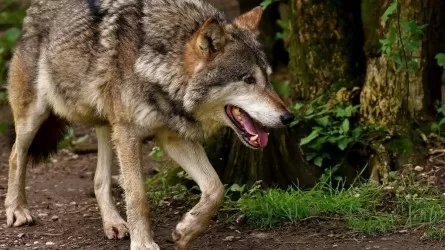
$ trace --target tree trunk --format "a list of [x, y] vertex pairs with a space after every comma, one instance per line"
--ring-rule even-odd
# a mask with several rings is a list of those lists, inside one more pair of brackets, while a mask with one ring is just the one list
[[362, 47], [363, 39], [360, 15], [360, 1], [352, 0], [326, 1], [318, 1], [292, 0], [291, 5], [292, 20], [291, 24], [290, 59], [290, 70], [292, 82], [292, 89], [293, 97], [299, 100], [310, 100], [330, 89], [335, 84], [342, 86], [354, 86], [361, 82], [364, 72], [364, 57]]
[[[397, 163], [395, 168], [421, 163], [426, 155], [425, 148], [415, 130], [415, 124], [423, 120], [426, 114], [431, 113], [435, 100], [440, 100], [441, 76], [441, 71], [434, 58], [436, 54], [444, 50], [445, 39], [444, 24], [445, 3], [440, 0], [401, 0], [396, 12], [391, 16], [386, 24], [381, 19], [384, 12], [393, 1], [385, 0], [362, 0], [362, 13], [365, 35], [365, 52], [367, 59], [367, 71], [365, 83], [361, 95], [361, 117], [363, 122], [369, 125], [375, 125], [385, 128], [390, 134], [390, 139], [374, 142], [372, 147], [375, 153], [370, 162], [371, 179], [378, 181], [384, 179], [393, 162]], [[401, 69], [395, 62], [390, 55], [381, 53], [379, 40], [385, 37], [392, 26], [396, 29], [397, 37], [392, 49], [394, 53], [398, 53], [405, 64], [409, 61], [417, 62], [419, 70]], [[411, 52], [407, 48], [408, 39], [402, 37], [404, 30], [400, 23], [405, 19], [414, 21], [418, 24], [429, 24], [425, 30], [417, 50]]]

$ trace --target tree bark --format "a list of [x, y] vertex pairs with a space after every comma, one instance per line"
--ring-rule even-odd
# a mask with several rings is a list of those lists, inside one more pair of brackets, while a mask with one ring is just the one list
[[310, 1], [300, 0], [292, 0], [291, 5], [292, 19], [291, 23], [290, 60], [290, 70], [292, 82], [292, 91], [294, 99], [303, 100], [310, 100], [330, 89], [335, 84], [342, 86], [353, 86], [359, 84], [364, 74], [364, 56], [362, 48], [363, 38], [360, 15], [360, 8], [359, 1], [353, 0], [325, 1], [314, 0]]
[[[387, 31], [389, 26], [395, 25], [399, 33], [398, 21], [395, 13], [393, 18], [390, 19], [388, 24], [384, 24], [381, 20], [381, 16], [392, 1], [386, 0], [374, 1], [376, 0], [363, 0], [362, 4], [363, 10], [363, 20], [365, 29], [365, 52], [368, 59], [365, 84], [361, 94], [361, 112], [362, 120], [368, 124], [383, 126], [391, 131], [395, 130], [400, 125], [406, 127], [407, 123], [416, 117], [421, 113], [425, 106], [422, 79], [423, 64], [421, 58], [421, 50], [419, 49], [411, 56], [415, 60], [419, 61], [419, 71], [403, 70], [397, 71], [398, 67], [396, 63], [380, 53], [380, 46], [379, 39], [382, 39]], [[400, 14], [400, 18], [406, 18], [410, 20], [414, 20], [420, 24], [424, 24], [424, 18], [419, 14], [422, 9], [421, 0], [415, 0], [413, 1], [401, 1]], [[405, 59], [406, 49], [402, 40], [402, 44], [396, 44], [393, 49], [399, 51], [403, 59]]]
[[[384, 12], [393, 1], [387, 0], [362, 0], [362, 13], [365, 35], [365, 52], [367, 59], [367, 71], [365, 83], [361, 95], [361, 118], [363, 123], [380, 126], [386, 129], [390, 135], [389, 139], [373, 142], [372, 147], [375, 153], [370, 162], [371, 179], [377, 181], [384, 180], [392, 165], [397, 169], [409, 165], [413, 165], [421, 163], [425, 160], [426, 154], [425, 146], [421, 141], [419, 134], [415, 132], [415, 125], [423, 120], [425, 116], [433, 112], [433, 104], [441, 98], [441, 70], [434, 58], [438, 52], [445, 51], [445, 2], [438, 0], [401, 0], [398, 12], [392, 16], [386, 24], [380, 20]], [[406, 50], [406, 41], [398, 42], [393, 48], [401, 53], [403, 59], [406, 55], [419, 63], [419, 71], [407, 70], [397, 71], [397, 64], [387, 56], [380, 53], [380, 43], [378, 39], [382, 39], [391, 27], [396, 27], [399, 37], [402, 29], [399, 24], [401, 19], [413, 20], [419, 25], [428, 24], [425, 30], [418, 49], [408, 56]]]

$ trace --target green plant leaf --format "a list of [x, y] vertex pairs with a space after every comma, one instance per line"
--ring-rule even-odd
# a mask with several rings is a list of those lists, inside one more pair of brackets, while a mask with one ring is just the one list
[[432, 123], [431, 126], [431, 130], [435, 132], [439, 130], [440, 127], [438, 123]]
[[313, 130], [308, 136], [302, 139], [301, 140], [300, 145], [305, 145], [307, 144], [319, 136], [319, 131], [317, 130]]
[[352, 141], [350, 138], [344, 138], [338, 142], [337, 145], [340, 150], [344, 151]]
[[314, 164], [319, 167], [321, 167], [323, 162], [323, 158], [319, 156], [320, 157], [316, 157], [314, 161]]
[[275, 1], [273, 0], [263, 0], [260, 5], [262, 5], [260, 6], [264, 9], [263, 10], [265, 9]]
[[439, 123], [439, 127], [441, 127], [444, 123], [445, 125], [445, 117], [441, 119]]
[[303, 103], [297, 103], [293, 106], [293, 110], [296, 111], [300, 110], [304, 105]]
[[317, 153], [313, 152], [310, 153], [309, 152], [306, 156], [306, 160], [308, 161], [311, 161], [313, 159], [317, 156]]
[[241, 186], [238, 184], [234, 184], [230, 186], [229, 190], [233, 192], [240, 192], [240, 193], [244, 191], [245, 187], [245, 185]]
[[347, 134], [349, 132], [350, 124], [349, 119], [345, 119], [342, 124], [341, 126], [343, 134]]
[[352, 132], [352, 136], [357, 139], [358, 138], [362, 135], [363, 131], [363, 128], [361, 127], [357, 127], [353, 129]]
[[435, 56], [437, 57], [435, 57], [439, 66], [445, 67], [445, 53], [440, 53]]
[[327, 142], [327, 138], [329, 137], [326, 136], [322, 136], [324, 137], [319, 137], [314, 140], [316, 141], [314, 141], [310, 144], [310, 148], [315, 150], [316, 151], [320, 151], [322, 148], [323, 144]]
[[398, 5], [397, 1], [395, 1], [391, 3], [385, 11], [383, 15], [382, 16], [383, 21], [386, 23], [388, 20], [390, 15], [392, 15], [396, 10]]
[[327, 127], [329, 124], [329, 116], [326, 116], [316, 119], [316, 122], [323, 127]]

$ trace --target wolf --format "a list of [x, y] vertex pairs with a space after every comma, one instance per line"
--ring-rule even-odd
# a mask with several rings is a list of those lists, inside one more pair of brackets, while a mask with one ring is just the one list
[[[94, 179], [94, 190], [102, 218], [105, 237], [121, 239], [129, 235], [131, 250], [160, 249], [153, 239], [149, 216], [149, 208], [141, 170], [142, 140], [151, 138], [196, 181], [202, 193], [199, 201], [179, 222], [172, 234], [176, 249], [187, 249], [192, 241], [205, 230], [223, 199], [223, 185], [208, 159], [202, 145], [204, 141], [222, 127], [231, 127], [245, 145], [254, 149], [264, 149], [268, 143], [266, 128], [284, 127], [293, 120], [294, 116], [275, 92], [270, 83], [271, 69], [259, 38], [258, 27], [263, 11], [259, 6], [230, 20], [210, 4], [199, 0], [36, 0], [27, 11], [22, 34], [11, 62], [8, 77], [9, 100], [13, 113], [16, 137], [9, 160], [8, 188], [5, 203], [8, 226], [15, 227], [34, 223], [29, 210], [25, 192], [26, 167], [28, 162], [39, 162], [55, 150], [68, 123], [79, 122], [95, 127], [98, 143], [98, 159]], [[112, 154], [117, 153], [126, 205], [126, 222], [119, 214], [110, 195]]]

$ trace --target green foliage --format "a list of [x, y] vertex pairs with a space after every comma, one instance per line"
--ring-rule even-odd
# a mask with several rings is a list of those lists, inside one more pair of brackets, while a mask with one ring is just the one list
[[22, 21], [25, 15], [25, 9], [21, 6], [11, 0], [7, 0], [0, 5], [0, 30], [4, 30], [3, 34], [0, 37], [0, 85], [4, 82], [6, 70], [6, 64], [11, 56], [17, 40], [18, 40], [21, 34], [20, 28], [22, 24]]
[[59, 149], [72, 148], [74, 144], [74, 132], [73, 128], [69, 127], [67, 128], [66, 129], [65, 134], [63, 140], [58, 143], [58, 147]]
[[160, 172], [156, 175], [147, 179], [145, 182], [147, 189], [147, 194], [149, 199], [153, 206], [167, 206], [174, 202], [181, 202], [183, 203], [196, 201], [200, 197], [191, 192], [195, 189], [199, 189], [196, 187], [194, 187], [190, 190], [186, 187], [184, 183], [190, 179], [184, 172], [179, 170], [171, 161], [167, 160], [162, 165], [159, 169]]
[[260, 5], [264, 10], [273, 3], [278, 1], [280, 0], [263, 0], [260, 4]]
[[242, 184], [244, 185], [237, 184], [233, 184], [229, 186], [225, 185], [224, 203], [224, 207], [223, 210], [226, 211], [234, 210], [238, 210], [237, 205], [239, 200], [245, 197], [250, 197], [256, 193], [261, 189], [261, 185], [262, 181], [258, 181], [253, 184], [254, 185], [250, 185]]
[[442, 67], [445, 67], [445, 53], [441, 53], [437, 54], [435, 58], [436, 58], [438, 65]]
[[347, 222], [350, 227], [355, 229], [361, 232], [372, 235], [379, 234], [387, 233], [395, 228], [396, 224], [395, 217], [393, 214], [385, 213], [378, 213], [373, 216], [362, 216], [364, 217], [358, 216], [359, 217], [352, 216], [347, 218]]
[[442, 127], [445, 123], [445, 103], [441, 103], [437, 108], [437, 114], [438, 122], [433, 122], [431, 125], [431, 131], [434, 132], [438, 133], [440, 136]]
[[[25, 9], [17, 4], [12, 0], [2, 0], [2, 2], [0, 5], [0, 105], [7, 103], [7, 97], [6, 92], [2, 88], [4, 84], [5, 80], [5, 76], [7, 68], [7, 62], [11, 56], [16, 42], [20, 36], [20, 29], [22, 21], [25, 15]], [[8, 121], [0, 121], [0, 134], [5, 128]]]
[[[346, 189], [342, 188], [332, 189], [327, 182], [321, 182], [311, 190], [291, 189], [287, 190], [273, 189], [265, 191], [257, 191], [251, 195], [242, 197], [238, 203], [241, 211], [246, 217], [248, 223], [263, 227], [275, 226], [287, 222], [293, 222], [312, 218], [339, 219], [346, 221], [348, 227], [357, 231], [369, 234], [377, 234], [390, 232], [401, 227], [414, 227], [420, 225], [425, 225], [435, 226], [445, 219], [445, 203], [440, 192], [421, 181], [415, 173], [402, 174], [391, 171], [388, 184], [384, 186], [374, 185], [370, 183]], [[429, 233], [435, 237], [443, 237], [443, 232], [436, 231]]]
[[151, 156], [158, 161], [162, 160], [163, 156], [164, 156], [164, 152], [163, 151], [160, 147], [156, 146], [154, 146], [151, 151], [149, 155]]
[[[300, 145], [302, 145], [306, 156], [306, 160], [313, 162], [317, 167], [338, 165], [346, 154], [347, 149], [355, 143], [366, 143], [365, 138], [370, 128], [361, 125], [357, 125], [353, 122], [353, 118], [359, 113], [359, 106], [336, 104], [333, 106], [327, 103], [325, 96], [322, 96], [307, 104], [298, 103], [294, 105], [293, 109], [296, 114], [297, 118], [291, 125], [293, 126], [300, 124], [309, 125], [311, 129], [311, 133], [307, 136], [301, 139]], [[330, 164], [323, 164], [327, 160], [331, 160]], [[339, 159], [334, 158], [339, 155], [343, 156]]]
[[[420, 60], [415, 55], [419, 48], [424, 28], [428, 25], [421, 25], [412, 20], [402, 19], [400, 17], [400, 4], [399, 0], [394, 0], [388, 7], [382, 16], [382, 21], [388, 25], [388, 31], [384, 39], [380, 39], [382, 53], [385, 55], [395, 63], [397, 67], [397, 71], [411, 72], [417, 72], [419, 69]], [[390, 17], [395, 16], [395, 19]]]
[[429, 227], [426, 233], [428, 239], [433, 240], [445, 240], [445, 229], [441, 227], [436, 226], [432, 226], [430, 227]]

